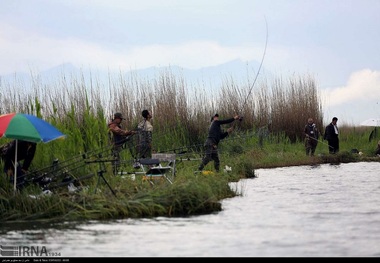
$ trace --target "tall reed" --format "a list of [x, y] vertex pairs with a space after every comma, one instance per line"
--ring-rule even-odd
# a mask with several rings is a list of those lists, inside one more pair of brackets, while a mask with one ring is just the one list
[[[313, 117], [321, 132], [329, 120], [324, 120], [317, 84], [312, 76], [293, 76], [286, 79], [281, 77], [271, 81], [263, 80], [253, 86], [248, 77], [247, 83], [237, 83], [231, 78], [225, 79], [221, 86], [209, 91], [204, 83], [187, 83], [183, 76], [173, 74], [169, 68], [160, 72], [156, 79], [141, 78], [133, 73], [109, 74], [106, 83], [92, 73], [88, 79], [84, 74], [63, 75], [54, 81], [45, 80], [34, 74], [30, 86], [16, 79], [11, 83], [0, 82], [0, 114], [16, 112], [33, 114], [48, 121], [67, 135], [66, 139], [38, 145], [33, 166], [34, 170], [49, 165], [56, 160], [79, 164], [71, 173], [76, 178], [90, 173], [96, 175], [88, 180], [88, 189], [81, 194], [64, 198], [68, 193], [64, 191], [50, 199], [42, 199], [42, 205], [36, 204], [26, 196], [12, 196], [6, 177], [0, 177], [0, 208], [3, 220], [14, 220], [22, 214], [24, 218], [39, 218], [68, 215], [72, 218], [110, 218], [167, 215], [185, 215], [221, 209], [218, 199], [235, 195], [228, 187], [229, 180], [238, 180], [241, 176], [254, 178], [254, 168], [307, 164], [319, 161], [304, 156], [303, 130], [308, 118]], [[108, 136], [107, 125], [115, 112], [121, 112], [125, 117], [124, 127], [133, 130], [142, 119], [141, 113], [145, 108], [153, 112], [153, 147], [156, 152], [194, 151], [199, 162], [212, 115], [218, 112], [222, 119], [238, 114], [244, 116], [243, 121], [232, 124], [235, 130], [220, 146], [221, 164], [234, 167], [231, 175], [221, 177], [207, 176], [196, 176], [193, 172], [200, 163], [180, 161], [177, 167], [181, 169], [173, 185], [153, 186], [140, 181], [132, 181], [127, 178], [112, 176], [108, 166], [105, 172], [110, 184], [118, 194], [117, 200], [99, 178], [99, 171], [103, 170], [101, 163], [84, 163], [84, 160], [99, 160], [110, 155], [110, 144]], [[368, 139], [370, 128], [341, 126], [340, 131], [342, 155], [337, 155], [335, 161], [360, 160], [358, 156], [347, 154], [351, 148], [357, 148], [369, 157], [374, 150], [374, 145]], [[321, 139], [316, 152], [327, 163], [327, 143]], [[133, 157], [131, 152], [123, 151], [123, 160]], [[97, 189], [102, 195], [92, 195]], [[9, 139], [1, 138], [1, 144]], [[89, 154], [95, 152], [96, 156]]]

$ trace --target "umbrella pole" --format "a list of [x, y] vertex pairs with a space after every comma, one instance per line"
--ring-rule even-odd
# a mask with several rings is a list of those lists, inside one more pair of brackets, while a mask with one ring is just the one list
[[16, 193], [17, 177], [17, 153], [18, 145], [18, 141], [16, 138], [15, 147], [15, 155], [14, 170], [14, 193]]

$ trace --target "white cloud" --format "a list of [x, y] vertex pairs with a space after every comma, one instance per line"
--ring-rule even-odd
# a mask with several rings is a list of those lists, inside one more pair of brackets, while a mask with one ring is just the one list
[[325, 111], [325, 119], [331, 121], [332, 116], [339, 116], [338, 118], [343, 121], [340, 123], [359, 125], [363, 120], [374, 117], [380, 117], [380, 71], [378, 71], [367, 69], [363, 69], [363, 70], [352, 73], [346, 85], [340, 87], [325, 89], [321, 91], [322, 104]]
[[248, 46], [237, 46], [231, 47], [221, 46], [219, 43], [210, 41], [194, 41], [192, 42], [183, 43], [176, 45], [155, 45], [133, 48], [131, 52], [127, 51], [125, 53], [127, 58], [135, 62], [141, 68], [156, 65], [167, 66], [168, 64], [177, 65], [191, 69], [195, 69], [208, 66], [212, 66], [227, 62], [228, 61], [239, 58], [243, 60], [251, 60], [258, 57], [260, 55], [258, 50]]
[[375, 71], [368, 69], [363, 69], [363, 70], [352, 73], [346, 85], [345, 86], [327, 89], [322, 91], [323, 97], [329, 100], [327, 103], [330, 106], [337, 106], [345, 103], [349, 103], [358, 100], [363, 101], [376, 99], [380, 101], [380, 71]]
[[32, 32], [23, 31], [3, 23], [0, 37], [1, 41], [0, 43], [1, 57], [8, 62], [0, 64], [0, 74], [7, 74], [22, 71], [28, 71], [37, 66], [39, 70], [44, 70], [65, 63], [71, 63], [79, 67], [85, 66], [90, 66], [91, 68], [121, 70], [139, 69], [154, 66], [162, 66], [177, 65], [192, 69], [217, 65], [238, 58], [245, 60], [260, 59], [263, 52], [263, 47], [256, 48], [248, 45], [234, 46], [223, 46], [216, 42], [210, 41], [200, 41], [186, 42], [175, 45], [151, 45], [131, 47], [123, 50], [111, 50], [97, 44], [73, 38], [57, 39], [59, 38], [51, 38]]
[[[116, 10], [130, 11], [153, 10], [160, 10], [165, 9], [169, 10], [184, 9], [188, 10], [193, 9], [202, 10], [206, 9], [207, 11], [212, 10], [217, 10], [220, 5], [225, 6], [229, 6], [234, 5], [228, 0], [211, 0], [207, 1], [201, 0], [184, 1], [172, 0], [145, 0], [141, 1], [129, 0], [91, 0], [90, 2], [87, 0], [65, 0], [61, 3], [71, 6], [86, 7], [90, 4], [92, 8], [107, 10], [105, 9]], [[241, 4], [245, 4], [247, 0], [241, 1]]]

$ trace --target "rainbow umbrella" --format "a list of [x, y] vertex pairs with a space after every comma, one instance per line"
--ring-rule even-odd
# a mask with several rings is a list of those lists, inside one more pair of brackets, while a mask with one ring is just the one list
[[16, 192], [17, 170], [17, 141], [21, 140], [33, 142], [42, 142], [46, 143], [59, 138], [63, 138], [66, 136], [49, 123], [35, 116], [27, 114], [17, 113], [11, 113], [9, 114], [5, 114], [0, 116], [0, 137], [10, 138], [16, 140], [16, 144], [14, 168], [15, 173], [14, 176], [14, 189]]

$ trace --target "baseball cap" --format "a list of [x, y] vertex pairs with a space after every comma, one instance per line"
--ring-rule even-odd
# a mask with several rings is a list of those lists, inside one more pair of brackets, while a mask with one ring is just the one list
[[118, 118], [121, 119], [126, 119], [124, 118], [123, 118], [122, 113], [117, 112], [117, 113], [114, 114], [114, 119]]
[[211, 121], [213, 121], [214, 117], [218, 117], [220, 116], [216, 113], [215, 115], [211, 117]]

